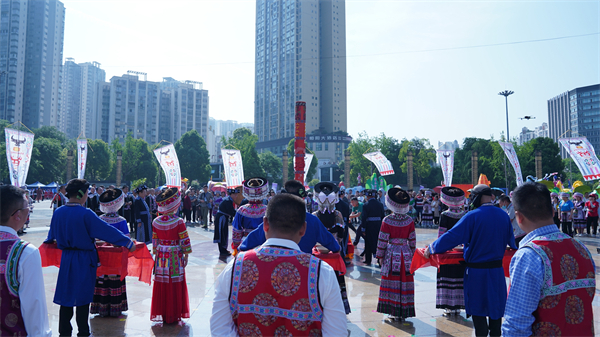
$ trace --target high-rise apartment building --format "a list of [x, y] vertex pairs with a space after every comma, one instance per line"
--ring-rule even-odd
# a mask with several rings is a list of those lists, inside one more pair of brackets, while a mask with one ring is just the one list
[[251, 123], [240, 123], [234, 120], [217, 120], [213, 118], [209, 118], [209, 135], [207, 143], [209, 152], [210, 153], [211, 163], [217, 163], [222, 161], [221, 155], [222, 137], [228, 138], [232, 137], [234, 131], [240, 128], [249, 128], [250, 130], [254, 130], [254, 125]]
[[457, 140], [452, 141], [454, 142], [438, 142], [438, 149], [441, 150], [456, 150], [460, 148], [460, 146]]
[[112, 77], [109, 83], [98, 83], [96, 98], [97, 109], [96, 132], [99, 138], [109, 143], [115, 138], [123, 142], [130, 132], [134, 138], [142, 138], [150, 144], [155, 144], [163, 140], [175, 143], [185, 132], [196, 129], [206, 142], [208, 131], [208, 91], [202, 89], [202, 83], [192, 81], [180, 82], [170, 78], [164, 78], [163, 82], [153, 82], [140, 79], [137, 74], [129, 74], [119, 77]]
[[195, 129], [206, 142], [208, 133], [208, 123], [209, 115], [208, 106], [209, 102], [208, 91], [203, 89], [202, 82], [190, 81], [181, 82], [167, 76], [161, 83], [161, 89], [165, 92], [170, 93], [173, 114], [171, 116], [171, 125], [173, 125], [173, 142], [177, 140], [188, 131]]
[[270, 151], [279, 156], [294, 136], [294, 110], [296, 101], [306, 101], [306, 134], [320, 135], [314, 147], [324, 149], [324, 143], [333, 150], [315, 154], [321, 159], [327, 158], [334, 162], [341, 160], [342, 153], [347, 146], [347, 129], [345, 4], [345, 0], [256, 0], [256, 22], [255, 117], [254, 129], [259, 139], [257, 146], [258, 151]]
[[0, 117], [11, 122], [21, 121], [30, 128], [38, 128], [45, 125], [57, 126], [58, 122], [61, 101], [60, 90], [64, 29], [65, 9], [61, 1], [53, 0], [38, 0], [34, 1], [18, 0], [1, 0], [0, 7]]
[[[600, 150], [600, 84], [577, 88], [561, 94], [547, 101], [548, 103], [549, 136], [556, 141], [561, 137], [578, 137], [582, 136], [586, 137], [594, 147], [596, 151]], [[561, 146], [561, 155], [564, 159], [569, 155]]]
[[531, 131], [528, 127], [523, 127], [521, 133], [519, 134], [518, 145], [522, 145], [531, 140], [540, 137], [549, 137], [549, 130], [548, 123], [543, 122], [541, 126], [535, 127], [535, 129]]
[[105, 81], [105, 71], [100, 68], [100, 64], [96, 62], [79, 63], [75, 63], [73, 58], [67, 58], [63, 67], [62, 82], [62, 90], [61, 109], [58, 121], [58, 128], [70, 138], [76, 138], [80, 136], [94, 139], [99, 138], [97, 123], [98, 105], [96, 100], [99, 96], [95, 93], [98, 89], [98, 83]]
[[61, 108], [58, 119], [58, 129], [64, 133], [68, 137], [72, 139], [78, 137], [79, 133], [79, 118], [81, 107], [81, 68], [71, 58], [67, 58], [63, 66], [62, 82], [61, 89]]

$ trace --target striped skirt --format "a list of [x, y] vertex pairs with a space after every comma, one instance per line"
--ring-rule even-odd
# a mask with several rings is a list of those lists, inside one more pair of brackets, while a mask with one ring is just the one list
[[377, 307], [377, 312], [378, 312], [401, 318], [415, 317], [414, 294], [414, 277], [411, 275], [407, 275], [403, 273], [392, 272], [388, 277], [382, 275], [380, 287], [379, 299]]
[[437, 275], [436, 307], [439, 309], [447, 309], [456, 310], [465, 308], [464, 299], [464, 286], [463, 288], [465, 266], [459, 265], [441, 265]]
[[120, 316], [122, 312], [128, 310], [128, 305], [126, 291], [126, 282], [120, 280], [120, 275], [104, 275], [96, 278], [96, 284], [94, 292], [93, 301], [90, 306], [90, 314], [98, 314], [102, 317], [110, 316], [112, 317], [116, 317]]

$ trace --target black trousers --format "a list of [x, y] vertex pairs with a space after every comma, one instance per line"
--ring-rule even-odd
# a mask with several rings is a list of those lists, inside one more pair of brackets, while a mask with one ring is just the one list
[[[59, 313], [59, 336], [72, 336], [72, 326], [70, 322], [73, 316], [73, 307], [60, 306]], [[90, 330], [88, 322], [89, 314], [89, 304], [85, 305], [76, 307], [76, 320], [78, 328], [78, 332], [77, 336], [90, 336]]]
[[570, 236], [573, 236], [573, 233], [572, 222], [561, 222], [562, 227], [562, 231], [565, 235], [566, 234]]
[[597, 216], [593, 217], [589, 216], [587, 218], [587, 226], [586, 224], [587, 230], [587, 234], [590, 234], [590, 227], [593, 227], [593, 235], [596, 235], [597, 233], [598, 221], [599, 217]]
[[477, 337], [483, 336], [487, 337], [488, 335], [493, 337], [497, 336], [501, 336], [501, 329], [502, 319], [497, 319], [495, 320], [490, 318], [488, 324], [488, 317], [482, 316], [472, 316], [474, 328], [475, 328], [475, 333]]
[[197, 212], [198, 214], [197, 209], [197, 207], [196, 206], [192, 206], [191, 213], [191, 221], [194, 222], [195, 222], [198, 217]]
[[187, 222], [191, 222], [191, 209], [183, 209], [183, 211], [185, 215], [185, 221]]

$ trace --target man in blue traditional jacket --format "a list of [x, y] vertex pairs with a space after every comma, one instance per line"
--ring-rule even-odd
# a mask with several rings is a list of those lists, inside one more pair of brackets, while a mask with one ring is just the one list
[[[313, 248], [317, 242], [321, 244], [332, 252], [340, 252], [340, 246], [334, 237], [325, 227], [317, 217], [307, 212], [306, 217], [307, 228], [305, 234], [301, 239], [298, 245], [301, 250], [306, 253], [312, 253]], [[263, 224], [261, 224], [247, 236], [239, 247], [239, 251], [246, 251], [257, 247], [263, 244], [267, 239], [263, 228]], [[290, 180], [285, 183], [284, 188], [285, 193], [293, 194], [302, 198], [306, 196], [304, 189], [304, 185], [300, 182], [295, 180]]]
[[103, 221], [91, 210], [84, 207], [88, 194], [89, 185], [85, 179], [72, 179], [67, 185], [66, 190], [68, 203], [54, 212], [46, 243], [56, 241], [58, 249], [62, 250], [61, 261], [54, 299], [54, 303], [60, 305], [59, 318], [59, 336], [71, 336], [72, 328], [70, 322], [73, 315], [73, 307], [76, 307], [76, 320], [78, 327], [78, 336], [89, 336], [90, 332], [88, 323], [89, 305], [93, 300], [97, 266], [99, 261], [95, 243], [96, 238], [106, 241], [115, 245], [127, 247], [131, 252], [135, 251], [135, 244], [117, 229]]
[[476, 336], [500, 336], [502, 320], [505, 309], [507, 297], [507, 290], [502, 262], [507, 245], [517, 250], [510, 219], [504, 210], [492, 205], [492, 191], [487, 185], [481, 184], [474, 187], [472, 193], [472, 204], [476, 209], [467, 213], [454, 227], [445, 233], [429, 246], [424, 255], [427, 259], [430, 254], [440, 254], [452, 249], [458, 245], [464, 244], [464, 258], [466, 267], [464, 275], [464, 296], [467, 316], [472, 315]]

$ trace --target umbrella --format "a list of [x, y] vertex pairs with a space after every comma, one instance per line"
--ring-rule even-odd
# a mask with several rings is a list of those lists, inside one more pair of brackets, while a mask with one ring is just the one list
[[550, 190], [552, 190], [555, 186], [553, 182], [546, 180], [542, 180], [538, 181], [538, 182], [544, 185]]
[[505, 190], [501, 188], [496, 187], [492, 187], [491, 189], [493, 194], [497, 197], [502, 196], [500, 195], [505, 194]]
[[208, 185], [209, 185], [209, 189], [214, 192], [218, 191], [221, 192], [226, 192], [227, 190], [227, 186], [225, 183], [221, 182], [214, 182], [210, 181]]
[[223, 186], [213, 186], [212, 191], [215, 192], [217, 191], [222, 192], [226, 192], [227, 190], [227, 188]]
[[577, 186], [574, 190], [574, 192], [578, 192], [584, 194], [592, 191], [592, 188], [590, 186], [586, 185], [579, 185], [581, 186]]
[[433, 188], [433, 191], [438, 194], [440, 194], [443, 187], [441, 186], [437, 186]]

